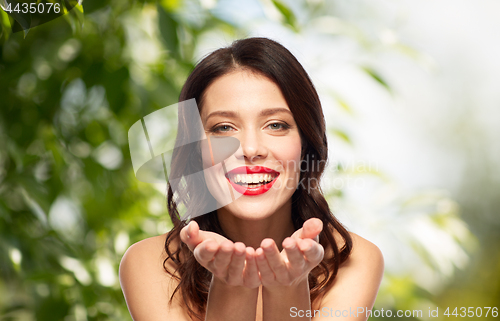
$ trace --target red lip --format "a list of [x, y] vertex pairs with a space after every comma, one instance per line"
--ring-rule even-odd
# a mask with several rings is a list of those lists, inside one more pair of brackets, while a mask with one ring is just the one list
[[228, 172], [228, 174], [253, 174], [262, 173], [279, 174], [278, 172], [266, 167], [260, 166], [242, 166], [234, 169]]
[[[276, 181], [280, 174], [278, 172], [266, 167], [260, 166], [242, 166], [232, 170], [227, 173], [226, 178], [231, 185], [235, 190], [241, 194], [246, 195], [259, 195], [264, 193], [268, 191], [273, 185]], [[258, 173], [263, 173], [275, 175], [275, 179], [268, 183], [267, 184], [254, 187], [249, 186], [247, 187], [235, 183], [229, 179], [229, 175], [244, 174], [256, 174]]]

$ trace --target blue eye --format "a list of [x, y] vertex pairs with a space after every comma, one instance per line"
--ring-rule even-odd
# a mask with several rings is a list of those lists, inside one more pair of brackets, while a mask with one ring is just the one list
[[[209, 130], [209, 132], [216, 134], [225, 133], [227, 133], [234, 130], [233, 126], [227, 125], [219, 125]], [[284, 131], [290, 128], [290, 126], [289, 125], [285, 123], [281, 123], [277, 122], [278, 123], [272, 123], [267, 126], [267, 128], [271, 129], [273, 131]]]
[[288, 125], [284, 123], [273, 123], [267, 126], [273, 130], [285, 130], [290, 128], [289, 125]]

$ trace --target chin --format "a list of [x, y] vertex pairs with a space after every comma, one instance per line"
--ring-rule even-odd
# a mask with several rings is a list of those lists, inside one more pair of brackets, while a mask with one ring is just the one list
[[232, 203], [224, 207], [224, 208], [234, 216], [241, 219], [254, 221], [257, 220], [261, 220], [267, 218], [271, 216], [275, 213], [277, 209], [274, 204], [268, 204], [268, 202], [255, 202], [253, 199], [247, 200], [244, 199], [248, 197], [243, 196]]

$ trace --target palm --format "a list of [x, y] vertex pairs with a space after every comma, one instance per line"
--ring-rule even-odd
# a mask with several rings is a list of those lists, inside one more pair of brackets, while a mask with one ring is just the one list
[[199, 230], [197, 223], [191, 223], [181, 231], [181, 240], [188, 245], [198, 262], [210, 271], [218, 278], [229, 284], [246, 286], [254, 289], [261, 284], [265, 286], [282, 285], [289, 285], [297, 282], [306, 277], [310, 270], [320, 262], [323, 257], [323, 248], [318, 242], [318, 236], [324, 226], [319, 219], [314, 218], [306, 221], [302, 228], [293, 233], [291, 237], [286, 238], [283, 242], [283, 249], [280, 253], [273, 239], [264, 239], [256, 251], [240, 242], [234, 243], [223, 236], [213, 232]]
[[245, 286], [251, 288], [255, 288], [260, 285], [260, 281], [253, 248], [247, 247], [241, 242], [234, 243], [223, 236], [213, 232], [199, 230], [197, 223], [191, 223], [181, 230], [180, 236], [182, 241], [187, 244], [197, 261], [208, 270], [217, 278], [230, 285], [239, 286]]
[[262, 284], [266, 287], [283, 286], [288, 286], [296, 284], [306, 279], [310, 271], [322, 261], [324, 253], [324, 249], [318, 242], [320, 233], [323, 227], [322, 223], [319, 219], [313, 218], [305, 222], [302, 228], [297, 231], [283, 241], [283, 249], [280, 253], [275, 243], [272, 239], [263, 239], [261, 246], [256, 252], [259, 271]]

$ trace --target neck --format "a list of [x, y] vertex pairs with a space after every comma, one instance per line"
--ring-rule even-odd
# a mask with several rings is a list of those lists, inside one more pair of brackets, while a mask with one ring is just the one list
[[222, 208], [217, 211], [219, 221], [222, 228], [230, 239], [236, 242], [240, 242], [255, 249], [259, 248], [262, 240], [266, 238], [270, 238], [274, 240], [279, 250], [282, 251], [282, 243], [285, 238], [291, 236], [295, 230], [293, 224], [291, 216], [291, 202], [287, 202], [278, 210], [272, 215], [261, 220], [247, 220], [239, 218]]

